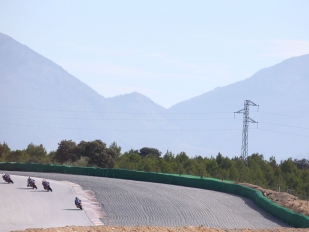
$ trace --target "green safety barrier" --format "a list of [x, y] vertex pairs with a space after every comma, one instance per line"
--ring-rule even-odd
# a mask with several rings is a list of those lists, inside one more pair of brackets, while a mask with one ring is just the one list
[[309, 228], [309, 217], [302, 214], [298, 214], [288, 209], [276, 204], [267, 198], [263, 196], [261, 192], [257, 190], [241, 185], [235, 184], [230, 181], [222, 181], [218, 179], [210, 178], [203, 178], [187, 175], [180, 176], [175, 174], [153, 173], [138, 171], [134, 171], [119, 169], [100, 168], [88, 167], [77, 167], [49, 164], [24, 163], [6, 162], [0, 162], [0, 170], [15, 171], [47, 172], [94, 176], [115, 178], [151, 182], [168, 184], [205, 189], [228, 193], [244, 197], [252, 200], [265, 211], [291, 226], [298, 228]]

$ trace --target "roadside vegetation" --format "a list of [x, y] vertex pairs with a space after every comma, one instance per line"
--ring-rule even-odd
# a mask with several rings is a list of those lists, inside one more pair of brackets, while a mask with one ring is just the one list
[[106, 168], [115, 168], [151, 172], [155, 172], [170, 173], [182, 175], [193, 175], [201, 177], [210, 177], [233, 181], [241, 183], [249, 183], [260, 186], [263, 188], [284, 192], [288, 189], [294, 190], [296, 194], [309, 195], [309, 159], [290, 159], [277, 161], [273, 155], [269, 160], [265, 160], [262, 154], [255, 153], [249, 156], [246, 163], [239, 157], [230, 158], [219, 153], [214, 156], [208, 157], [204, 157], [200, 156], [190, 157], [184, 152], [177, 154], [168, 151], [164, 154], [155, 148], [144, 147], [139, 150], [132, 149], [123, 153], [115, 141], [109, 146], [100, 140], [90, 141], [89, 142], [83, 141], [77, 144], [71, 140], [62, 140], [58, 145], [57, 150], [48, 153], [42, 144], [39, 145], [29, 144], [26, 149], [20, 150], [11, 150], [6, 143], [0, 143], [0, 162], [16, 162], [52, 164], [59, 164], [71, 166], [88, 166]]

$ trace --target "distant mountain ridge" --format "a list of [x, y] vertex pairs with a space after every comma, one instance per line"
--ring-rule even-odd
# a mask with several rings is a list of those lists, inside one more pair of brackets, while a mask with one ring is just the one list
[[[306, 157], [309, 153], [309, 147], [305, 144], [306, 139], [309, 135], [308, 131], [309, 125], [309, 120], [300, 120], [300, 118], [309, 118], [309, 105], [307, 99], [309, 99], [309, 55], [302, 56], [288, 59], [274, 66], [260, 70], [250, 78], [235, 83], [224, 87], [219, 88], [188, 100], [177, 104], [169, 109], [173, 112], [181, 112], [185, 110], [193, 112], [228, 112], [232, 119], [232, 113], [242, 109], [244, 100], [250, 100], [259, 105], [259, 112], [256, 112], [258, 107], [250, 107], [250, 116], [255, 120], [259, 122], [259, 126], [256, 131], [256, 125], [249, 124], [249, 151], [263, 153], [267, 152], [268, 156], [282, 154], [282, 149], [285, 157], [294, 156], [298, 155]], [[215, 132], [211, 135], [221, 139], [212, 142], [216, 147], [220, 147], [219, 141], [224, 142], [227, 149], [234, 150], [241, 148], [241, 130], [236, 133], [220, 133]], [[218, 128], [234, 128], [242, 126], [242, 121], [232, 120], [225, 120], [215, 124], [209, 125]], [[193, 141], [191, 144], [201, 145], [204, 141]], [[242, 115], [235, 115], [236, 119], [242, 120]], [[201, 124], [196, 123], [189, 126], [201, 127]], [[284, 144], [290, 144], [290, 146], [283, 148]], [[237, 141], [230, 138], [237, 136]], [[299, 143], [304, 144], [299, 147]], [[225, 149], [225, 153], [230, 152]]]
[[105, 98], [67, 72], [63, 68], [33, 51], [26, 46], [19, 43], [10, 37], [0, 33], [0, 89], [3, 100], [0, 104], [0, 121], [1, 127], [0, 142], [7, 142], [12, 149], [24, 149], [29, 143], [42, 144], [49, 150], [56, 149], [59, 142], [64, 139], [71, 139], [75, 141], [100, 139], [108, 144], [114, 141], [123, 147], [123, 151], [145, 147], [155, 147], [164, 153], [168, 150], [177, 153], [184, 150], [188, 155], [215, 156], [218, 152], [231, 157], [240, 154], [242, 126], [242, 115], [235, 115], [235, 120], [233, 113], [243, 108], [244, 100], [248, 99], [260, 105], [258, 113], [254, 107], [250, 107], [250, 116], [260, 123], [257, 130], [256, 125], [250, 125], [249, 132], [249, 153], [258, 152], [263, 154], [267, 157], [274, 156], [283, 158], [300, 156], [305, 157], [309, 155], [308, 131], [309, 125], [309, 103], [309, 55], [291, 58], [271, 67], [260, 70], [250, 78], [224, 87], [217, 88], [201, 95], [179, 103], [167, 109], [156, 104], [149, 98], [137, 92], [122, 95], [111, 98]]
[[[5, 141], [13, 148], [23, 149], [30, 143], [41, 143], [50, 150], [57, 148], [57, 143], [64, 139], [71, 139], [75, 141], [100, 139], [107, 143], [118, 142], [125, 148], [135, 147], [139, 143], [146, 143], [144, 135], [130, 135], [141, 129], [146, 130], [155, 126], [138, 122], [136, 117], [133, 113], [141, 110], [141, 103], [145, 101], [143, 112], [154, 112], [165, 110], [144, 96], [136, 93], [128, 95], [136, 97], [131, 99], [136, 101], [136, 105], [132, 102], [130, 108], [126, 99], [123, 105], [121, 96], [115, 98], [107, 99], [97, 93], [92, 89], [68, 73], [61, 67], [14, 40], [8, 36], [0, 33], [0, 89], [3, 99], [0, 109], [0, 119], [3, 125], [0, 141]], [[136, 138], [137, 142], [132, 139]]]
[[[103, 102], [107, 105], [107, 101], [102, 96], [98, 94], [89, 87], [67, 72], [61, 67], [49, 60], [33, 51], [24, 45], [20, 44], [4, 34], [0, 34], [0, 46], [1, 51], [0, 62], [0, 74], [2, 91], [5, 91], [10, 86], [14, 87], [14, 90], [18, 90], [22, 97], [23, 103], [27, 103], [31, 102], [32, 98], [28, 99], [29, 92], [23, 92], [26, 90], [36, 94], [38, 98], [43, 95], [48, 95], [44, 100], [49, 99], [59, 98], [56, 107], [62, 104], [60, 103], [65, 103], [66, 108], [68, 104], [72, 107], [74, 102], [64, 102], [67, 100], [66, 96], [70, 95], [76, 99], [76, 102], [85, 101], [85, 99], [90, 98], [95, 99], [96, 102]], [[16, 102], [16, 91], [10, 90], [12, 91], [7, 91], [7, 97], [6, 101], [11, 101], [14, 106]], [[60, 96], [56, 96], [53, 94], [57, 91], [62, 94]], [[55, 106], [49, 104], [49, 108], [55, 107]], [[79, 95], [82, 91], [83, 96]]]
[[134, 113], [140, 112], [144, 112], [144, 111], [157, 113], [158, 112], [167, 112], [167, 110], [163, 107], [155, 103], [149, 98], [137, 92], [127, 94], [121, 95], [106, 99], [114, 105], [119, 106], [120, 106], [123, 111], [128, 112], [136, 112]]

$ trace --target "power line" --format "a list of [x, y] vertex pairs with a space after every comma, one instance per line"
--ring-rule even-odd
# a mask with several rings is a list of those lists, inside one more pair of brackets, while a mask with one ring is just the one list
[[80, 112], [97, 113], [116, 114], [150, 114], [150, 115], [154, 114], [173, 115], [177, 115], [181, 114], [185, 115], [198, 114], [229, 114], [232, 112], [189, 112], [191, 113], [185, 112], [160, 112], [150, 113], [134, 112], [116, 111], [96, 111], [88, 110], [90, 111], [84, 110], [64, 110], [54, 109], [50, 109], [44, 108], [46, 109], [40, 108], [21, 107], [9, 106], [0, 106], [0, 108], [11, 108], [18, 109], [35, 110], [46, 111], [65, 112], [75, 112], [73, 113]]
[[29, 115], [24, 115], [18, 114], [20, 115], [10, 114], [0, 114], [0, 116], [6, 116], [25, 117], [39, 118], [58, 119], [66, 119], [73, 120], [71, 119], [82, 120], [102, 120], [111, 121], [109, 120], [116, 121], [120, 121], [124, 120], [131, 121], [142, 121], [140, 120], [147, 121], [166, 121], [170, 120], [185, 121], [194, 121], [215, 120], [230, 119], [234, 119], [232, 118], [199, 118], [195, 119], [191, 118], [184, 118], [186, 119], [180, 118], [174, 118], [156, 119], [139, 119], [133, 118], [135, 119], [129, 118], [88, 118], [70, 117], [59, 117], [47, 116]]
[[[139, 119], [133, 118], [135, 119], [129, 118], [89, 118], [69, 117], [58, 117], [48, 116], [28, 115], [24, 115], [18, 114], [20, 115], [10, 114], [0, 114], [0, 116], [4, 116], [23, 117], [39, 118], [54, 119], [59, 119], [76, 120], [80, 120], [101, 121], [171, 121], [169, 120], [178, 121], [197, 121], [218, 120], [228, 120], [233, 118], [185, 118], [187, 119], [179, 118], [175, 118], [155, 119]], [[294, 128], [303, 129], [309, 129], [309, 127], [292, 126], [290, 125], [279, 124], [268, 122], [260, 122], [262, 121], [258, 122], [261, 124], [265, 124], [278, 126]]]
[[68, 129], [73, 130], [89, 130], [108, 131], [136, 131], [145, 132], [149, 131], [154, 132], [190, 132], [190, 131], [194, 132], [215, 131], [222, 131], [241, 130], [239, 129], [207, 129], [203, 130], [203, 129], [195, 130], [191, 129], [193, 130], [188, 129], [188, 130], [183, 129], [177, 130], [169, 129], [171, 130], [163, 130], [159, 129], [155, 130], [148, 129], [144, 130], [140, 129], [133, 129], [129, 130], [119, 129], [110, 129], [92, 128], [81, 128], [73, 127], [75, 128], [69, 127], [61, 127], [34, 125], [19, 124], [5, 123], [0, 123], [0, 124], [4, 125], [21, 126], [31, 127], [48, 128]]
[[287, 134], [296, 136], [305, 137], [309, 137], [309, 136], [296, 134], [293, 133], [283, 132], [272, 130], [259, 128], [259, 130], [267, 131], [283, 134]]
[[309, 119], [308, 117], [302, 117], [290, 115], [281, 114], [277, 113], [267, 112], [263, 111], [259, 111], [259, 113], [261, 113], [275, 115], [286, 117], [296, 118], [305, 119]]
[[[107, 129], [89, 128], [67, 127], [47, 126], [34, 125], [30, 125], [11, 123], [0, 123], [0, 125], [22, 126], [28, 127], [47, 128], [70, 129], [68, 130], [89, 130], [108, 131], [117, 131], [122, 132], [120, 131], [126, 132], [124, 131], [131, 132], [129, 131], [136, 132], [148, 132], [146, 131], [158, 132], [162, 131], [163, 132], [198, 132], [217, 131], [231, 131], [242, 130], [240, 129], [218, 129], [190, 130], [143, 130], [128, 130], [118, 129], [120, 130], [114, 129]], [[267, 131], [281, 134], [285, 134], [303, 137], [309, 137], [309, 136], [296, 134], [292, 133], [278, 131], [274, 130], [264, 129], [260, 127], [258, 130]], [[255, 130], [258, 128], [251, 128], [251, 130]]]
[[[139, 119], [133, 118], [135, 119], [129, 118], [93, 118], [73, 117], [60, 117], [46, 116], [30, 115], [18, 114], [20, 115], [12, 114], [0, 114], [0, 116], [4, 116], [23, 117], [39, 118], [54, 119], [59, 119], [76, 120], [80, 120], [101, 121], [171, 121], [169, 120], [178, 121], [197, 121], [218, 120], [228, 120], [233, 118], [175, 118], [155, 119], [147, 119], [141, 118], [143, 119]], [[260, 122], [262, 121], [258, 122], [261, 124], [265, 124], [278, 126], [294, 128], [303, 129], [309, 129], [309, 127], [304, 127], [288, 125], [272, 123], [270, 122]]]
[[259, 122], [260, 124], [264, 124], [262, 123], [266, 124], [280, 126], [294, 128], [305, 129], [309, 129], [308, 127], [302, 127], [296, 126], [286, 125], [273, 123], [265, 122]]
[[[177, 115], [181, 114], [185, 115], [196, 114], [229, 114], [232, 112], [189, 112], [191, 113], [183, 112], [175, 112], [173, 113], [169, 112], [165, 112], [159, 113], [161, 112], [149, 113], [134, 112], [116, 111], [109, 111], [111, 112], [106, 111], [80, 110], [67, 110], [61, 109], [63, 110], [55, 109], [42, 108], [28, 107], [6, 106], [0, 106], [0, 108], [12, 108], [19, 109], [34, 110], [47, 111], [66, 112], [80, 112], [97, 113], [101, 113], [120, 114], [154, 114], [173, 115]], [[302, 117], [290, 115], [281, 114], [272, 112], [260, 111], [259, 109], [259, 113], [269, 114], [281, 116], [286, 117], [298, 118], [303, 119], [309, 119], [308, 117]]]

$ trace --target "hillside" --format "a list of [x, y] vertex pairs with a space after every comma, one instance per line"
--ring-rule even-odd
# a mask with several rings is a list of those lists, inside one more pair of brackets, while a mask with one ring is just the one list
[[184, 151], [191, 157], [196, 155], [207, 156], [216, 156], [219, 151], [224, 156], [232, 157], [240, 154], [242, 134], [242, 115], [236, 114], [234, 120], [234, 113], [244, 107], [244, 100], [250, 100], [259, 105], [259, 112], [256, 107], [250, 107], [250, 117], [260, 124], [249, 124], [249, 154], [257, 152], [267, 157], [276, 156], [278, 160], [290, 157], [297, 158], [308, 157], [309, 153], [308, 133], [309, 121], [309, 55], [291, 58], [271, 67], [260, 70], [251, 77], [239, 82], [219, 88], [175, 105], [169, 109], [163, 108], [144, 95], [135, 92], [110, 98], [105, 98], [67, 72], [63, 68], [6, 35], [0, 33], [0, 88], [2, 99], [0, 106], [0, 121], [1, 125], [0, 142], [6, 142], [13, 149], [25, 149], [29, 143], [42, 144], [49, 150], [56, 149], [60, 141], [64, 139], [71, 139], [76, 142], [100, 139], [109, 145], [114, 141], [126, 151], [132, 148], [153, 147], [158, 149], [164, 154], [167, 150], [177, 153]]
[[[49, 150], [56, 149], [61, 140], [66, 139], [75, 141], [100, 139], [109, 144], [115, 141], [127, 149], [146, 143], [145, 136], [131, 136], [136, 134], [136, 130], [146, 130], [155, 126], [146, 122], [141, 124], [131, 111], [156, 113], [157, 109], [160, 113], [164, 108], [158, 106], [140, 93], [134, 104], [135, 99], [128, 99], [123, 102], [119, 101], [120, 97], [112, 99], [106, 99], [73, 76], [66, 72], [63, 68], [6, 35], [0, 33], [0, 91], [4, 100], [0, 105], [0, 122], [2, 126], [0, 141], [8, 143], [12, 149], [24, 149], [29, 143], [42, 144]], [[140, 107], [145, 100], [144, 108]], [[131, 107], [126, 103], [130, 101]]]
[[240, 152], [242, 133], [242, 114], [236, 114], [234, 119], [233, 113], [244, 108], [244, 100], [250, 100], [259, 105], [259, 110], [257, 113], [258, 107], [250, 107], [250, 117], [260, 123], [249, 125], [249, 153], [259, 152], [269, 157], [273, 155], [277, 157], [284, 158], [300, 156], [301, 157], [307, 157], [309, 153], [309, 147], [306, 141], [309, 135], [308, 131], [309, 125], [309, 105], [307, 99], [309, 99], [309, 55], [305, 55], [299, 57], [291, 58], [271, 67], [260, 70], [254, 75], [247, 79], [224, 87], [218, 88], [202, 95], [177, 104], [170, 109], [171, 112], [198, 112], [201, 114], [189, 116], [206, 120], [195, 120], [188, 123], [184, 122], [182, 126], [189, 128], [204, 129], [214, 130], [215, 131], [206, 132], [201, 136], [196, 136], [190, 140], [190, 143], [200, 147], [207, 142], [209, 148], [223, 152], [224, 155], [235, 155]]

